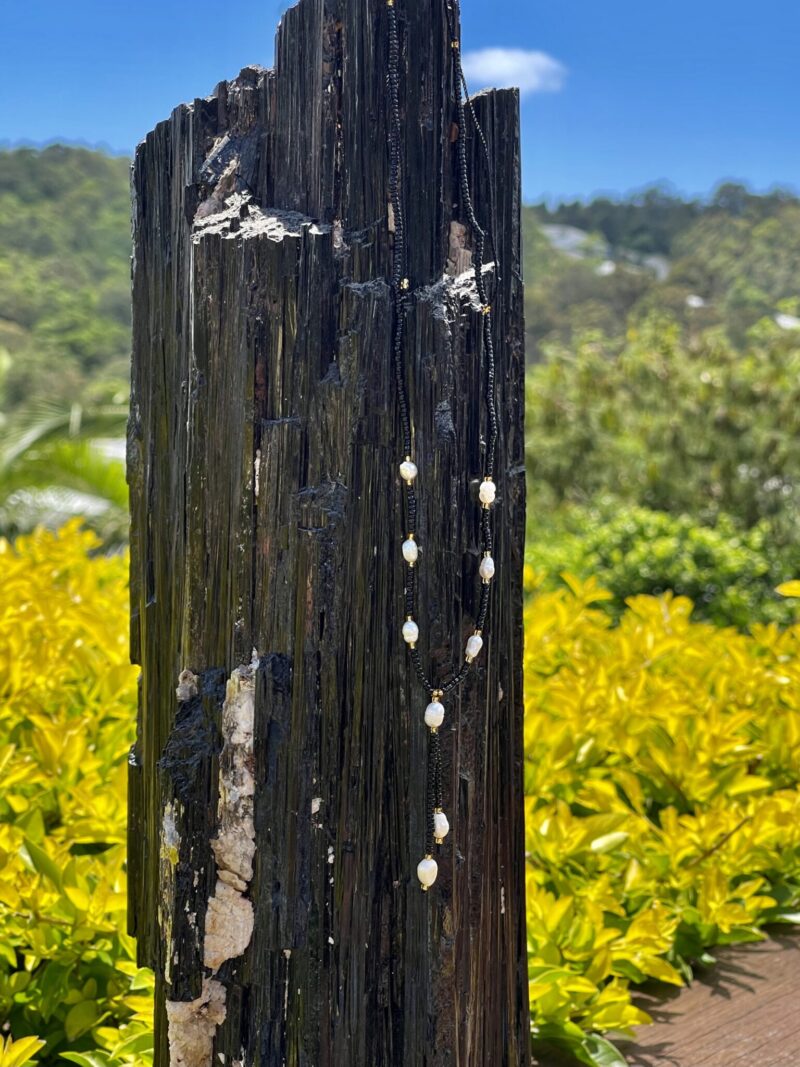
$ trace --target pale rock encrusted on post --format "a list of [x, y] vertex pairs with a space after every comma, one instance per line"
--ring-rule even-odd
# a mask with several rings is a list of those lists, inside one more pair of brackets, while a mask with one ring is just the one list
[[[214, 1035], [226, 1016], [226, 987], [214, 977], [223, 963], [241, 956], [250, 943], [254, 922], [253, 906], [246, 894], [253, 875], [253, 861], [255, 856], [253, 739], [255, 704], [255, 677], [258, 661], [255, 655], [252, 664], [235, 669], [228, 680], [222, 714], [223, 748], [220, 757], [219, 795], [217, 813], [218, 832], [211, 844], [217, 866], [217, 880], [213, 896], [209, 899], [205, 918], [204, 963], [213, 975], [204, 979], [201, 996], [189, 1002], [168, 1000], [166, 1004], [169, 1036], [170, 1067], [211, 1067]], [[183, 671], [179, 688], [186, 700], [197, 692]], [[165, 811], [164, 828], [169, 828], [169, 813]]]

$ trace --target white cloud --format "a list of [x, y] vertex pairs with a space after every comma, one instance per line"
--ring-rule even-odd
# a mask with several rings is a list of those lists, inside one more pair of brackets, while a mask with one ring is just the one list
[[568, 70], [557, 60], [541, 51], [494, 47], [465, 52], [463, 56], [463, 68], [468, 82], [479, 87], [491, 85], [499, 88], [518, 86], [522, 95], [540, 92], [558, 92], [563, 86]]

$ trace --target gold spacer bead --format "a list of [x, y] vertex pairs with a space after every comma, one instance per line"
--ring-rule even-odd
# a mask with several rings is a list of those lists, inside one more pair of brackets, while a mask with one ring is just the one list
[[410, 287], [410, 282], [408, 278], [403, 278], [399, 287], [403, 290], [408, 290]]
[[490, 304], [489, 304], [482, 306], [482, 314], [487, 315], [491, 313], [492, 308]]
[[422, 884], [421, 887], [421, 891], [423, 892], [427, 892], [429, 887], [426, 885]]
[[435, 727], [430, 727], [430, 734], [434, 734], [438, 733], [438, 728], [434, 726]]
[[451, 48], [455, 49], [459, 49], [459, 42], [456, 40], [452, 40], [451, 43]]
[[432, 700], [436, 700], [442, 697], [444, 694], [443, 690], [439, 689], [435, 689], [431, 691]]

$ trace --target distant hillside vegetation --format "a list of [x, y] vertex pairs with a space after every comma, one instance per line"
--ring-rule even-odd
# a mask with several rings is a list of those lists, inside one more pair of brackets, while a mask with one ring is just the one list
[[769, 316], [789, 330], [800, 326], [798, 302], [800, 295], [800, 200], [784, 191], [758, 197], [739, 184], [722, 184], [707, 201], [684, 201], [657, 186], [618, 202], [604, 198], [549, 207], [541, 204], [527, 208], [524, 220], [526, 303], [529, 359], [540, 358], [543, 345], [550, 340], [571, 344], [578, 333], [594, 330], [621, 341], [628, 329], [653, 311], [667, 313], [683, 327], [689, 339], [712, 327], [721, 328], [729, 344], [741, 350], [746, 346], [748, 331], [760, 320]]
[[[654, 311], [668, 313], [684, 328], [689, 339], [712, 326], [722, 329], [732, 347], [744, 348], [749, 329], [764, 316], [779, 320], [789, 329], [800, 314], [800, 201], [786, 192], [757, 197], [739, 185], [725, 184], [706, 201], [685, 201], [656, 186], [627, 199], [528, 206], [523, 214], [528, 358], [537, 361], [549, 341], [573, 344], [590, 329], [621, 342], [635, 323]], [[129, 160], [79, 148], [55, 146], [41, 150], [23, 149], [0, 151], [0, 414], [42, 400], [58, 403], [103, 401], [127, 393], [130, 321], [130, 256]]]
[[51, 402], [103, 399], [127, 390], [130, 343], [130, 243], [129, 160], [79, 148], [55, 146], [41, 150], [21, 149], [0, 151], [0, 412], [43, 399]]

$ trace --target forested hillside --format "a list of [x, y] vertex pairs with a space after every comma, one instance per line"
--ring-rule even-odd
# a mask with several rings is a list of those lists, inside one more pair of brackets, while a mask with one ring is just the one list
[[693, 340], [710, 327], [722, 327], [728, 342], [737, 350], [746, 348], [748, 331], [762, 318], [777, 316], [787, 329], [798, 314], [797, 297], [800, 266], [800, 201], [786, 192], [757, 197], [740, 185], [722, 184], [708, 201], [686, 201], [654, 188], [620, 202], [601, 198], [588, 203], [574, 202], [550, 208], [540, 204], [525, 210], [525, 274], [527, 301], [528, 357], [539, 359], [546, 341], [574, 342], [576, 335], [593, 329], [621, 342], [628, 328], [654, 311], [667, 312]]
[[[800, 200], [784, 192], [759, 197], [728, 183], [704, 201], [685, 201], [657, 187], [627, 199], [527, 206], [523, 213], [529, 374], [528, 439], [532, 526], [529, 550], [535, 566], [597, 575], [620, 595], [670, 588], [692, 594], [701, 613], [732, 622], [786, 611], [773, 594], [774, 585], [800, 564], [794, 533], [800, 514], [800, 377]], [[112, 471], [90, 439], [122, 436], [129, 360], [129, 161], [78, 148], [0, 151], [0, 530], [15, 532], [77, 512], [88, 516], [105, 538], [124, 539], [126, 492], [119, 461]], [[649, 548], [635, 561], [623, 541], [633, 526], [644, 546], [660, 537], [665, 557], [656, 566]], [[595, 530], [602, 543], [588, 551]]]
[[130, 224], [128, 160], [78, 148], [55, 146], [43, 150], [21, 149], [0, 152], [0, 411], [7, 412], [38, 399], [59, 402], [102, 400], [127, 389], [130, 321]]
[[[694, 337], [710, 326], [722, 326], [732, 347], [744, 348], [748, 329], [765, 316], [797, 316], [797, 279], [800, 268], [800, 201], [788, 193], [754, 196], [742, 187], [727, 183], [705, 201], [685, 201], [656, 187], [626, 199], [529, 206], [524, 209], [526, 308], [529, 361], [539, 360], [546, 341], [573, 343], [588, 330], [600, 330], [608, 339], [622, 341], [630, 324], [656, 310], [667, 312]], [[56, 147], [0, 151], [0, 412], [40, 398], [58, 402], [105, 400], [127, 389], [129, 341], [129, 160], [79, 148]]]

